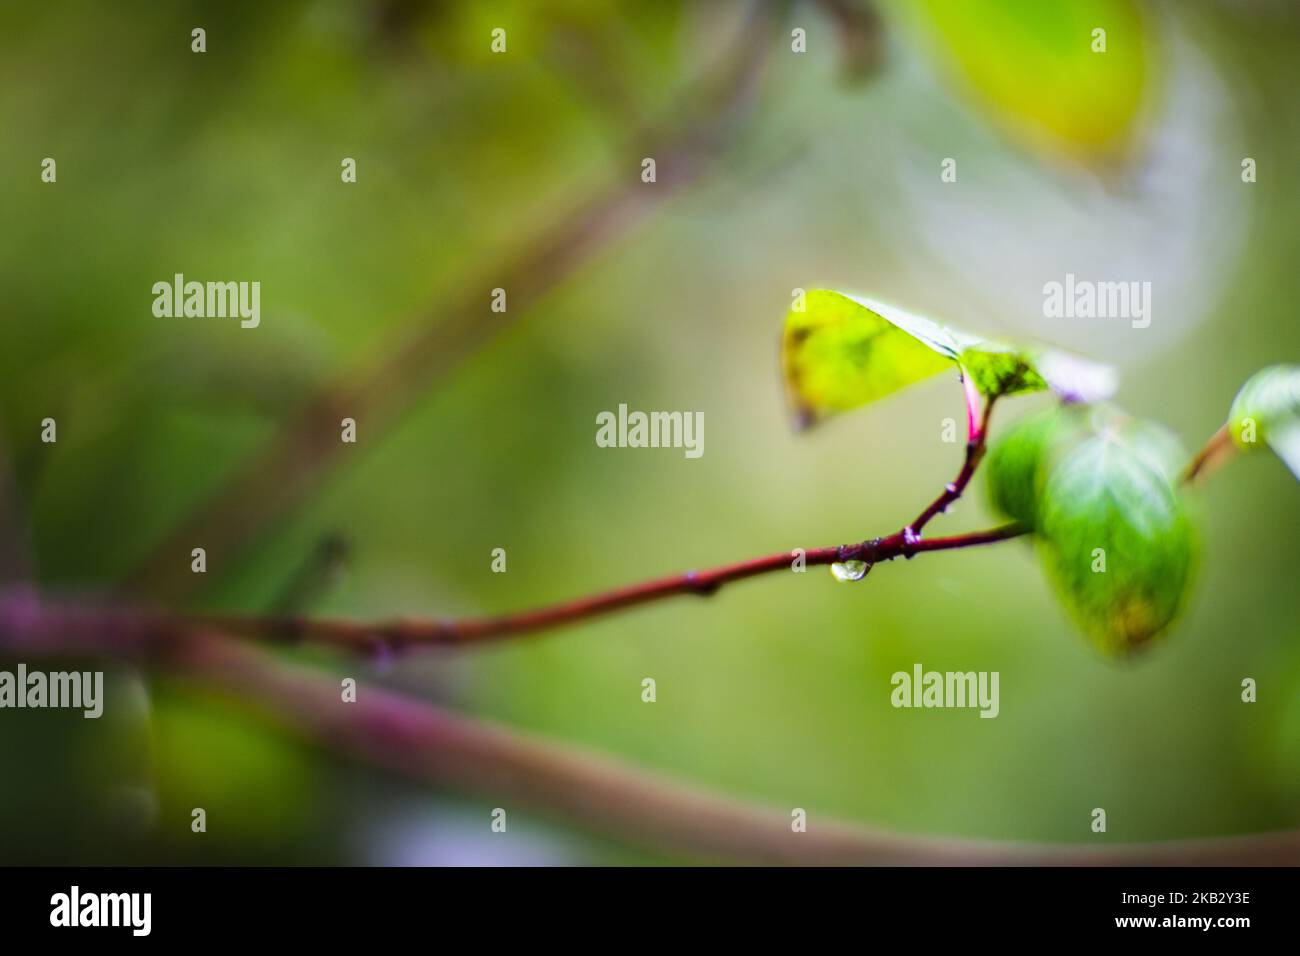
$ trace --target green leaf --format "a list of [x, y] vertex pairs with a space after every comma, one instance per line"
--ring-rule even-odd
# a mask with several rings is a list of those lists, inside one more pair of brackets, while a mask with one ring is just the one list
[[1169, 626], [1180, 608], [1192, 575], [1195, 537], [1192, 518], [1174, 482], [1171, 439], [1147, 423], [1116, 425], [1112, 422], [1095, 435], [1077, 443], [1059, 458], [1043, 483], [1038, 503], [1039, 546], [1047, 570], [1062, 600], [1083, 631], [1103, 653], [1114, 656], [1124, 655], [1149, 642]]
[[1109, 406], [1066, 403], [1047, 407], [1022, 418], [1000, 432], [992, 442], [984, 464], [986, 490], [994, 510], [1032, 530], [1037, 528], [1039, 501], [1044, 480], [1065, 451], [1081, 440], [1094, 437], [1108, 430], [1117, 430], [1136, 452], [1147, 457], [1148, 463], [1175, 482], [1183, 453], [1177, 439], [1163, 427], [1130, 418], [1118, 409]]
[[[1143, 23], [1132, 0], [1056, 0], [1026, 3], [997, 0], [905, 0], [893, 5], [906, 27], [910, 26], [956, 84], [1015, 138], [1040, 151], [1066, 155], [1098, 166], [1126, 158], [1132, 152], [1147, 92], [1149, 69]], [[1105, 52], [1094, 52], [1097, 29], [1105, 30]]]
[[1253, 450], [1262, 440], [1287, 464], [1296, 477], [1300, 479], [1300, 365], [1277, 365], [1260, 370], [1245, 383], [1234, 400], [1229, 415], [1229, 429], [1235, 444], [1244, 450]]
[[1087, 413], [1079, 407], [1054, 405], [1024, 417], [1002, 432], [992, 444], [984, 464], [986, 488], [991, 504], [998, 512], [1032, 530], [1038, 526], [1038, 504], [1042, 483], [1054, 458], [1060, 450], [1087, 432]]
[[1070, 401], [1093, 401], [1112, 391], [1115, 379], [1110, 369], [1058, 351], [1035, 348], [1019, 348], [967, 333], [884, 303], [829, 290], [812, 290], [787, 314], [782, 345], [783, 371], [790, 400], [805, 425], [830, 414], [867, 404], [956, 365], [961, 367], [985, 396], [1000, 396], [1053, 388]]
[[1119, 436], [1129, 450], [1140, 457], [1150, 467], [1160, 472], [1173, 488], [1179, 485], [1182, 473], [1188, 461], [1188, 455], [1181, 441], [1166, 427], [1156, 422], [1140, 419], [1128, 418], [1115, 410], [1110, 410], [1111, 417], [1103, 426], [1117, 428]]

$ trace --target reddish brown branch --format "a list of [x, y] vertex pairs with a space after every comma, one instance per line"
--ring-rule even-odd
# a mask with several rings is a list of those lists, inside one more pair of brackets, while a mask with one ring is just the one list
[[[794, 568], [799, 560], [805, 567], [859, 561], [869, 565], [932, 551], [953, 550], [993, 543], [1027, 534], [1027, 529], [1015, 523], [980, 532], [926, 539], [919, 534], [929, 521], [963, 494], [983, 458], [994, 399], [982, 402], [967, 376], [968, 439], [961, 472], [911, 524], [888, 536], [854, 544], [778, 553], [700, 571], [692, 571], [639, 583], [546, 607], [504, 615], [447, 620], [396, 620], [378, 623], [290, 616], [246, 616], [208, 615], [192, 619], [229, 633], [271, 641], [310, 641], [366, 653], [401, 650], [421, 646], [463, 646], [495, 638], [525, 635], [576, 623], [643, 604], [686, 594], [709, 596], [726, 584], [755, 576]], [[1188, 481], [1203, 469], [1204, 461], [1221, 454], [1230, 441], [1226, 427], [1216, 434], [1186, 471], [1183, 480]]]
[[1190, 483], [1200, 476], [1208, 474], [1228, 460], [1235, 448], [1229, 428], [1226, 423], [1214, 433], [1183, 472], [1180, 480], [1184, 483]]
[[993, 398], [983, 402], [969, 375], [963, 378], [968, 414], [968, 437], [963, 465], [956, 479], [909, 525], [891, 535], [854, 544], [784, 552], [699, 571], [691, 571], [635, 584], [543, 608], [504, 615], [454, 620], [397, 620], [379, 623], [282, 615], [256, 616], [207, 615], [195, 619], [222, 631], [265, 640], [294, 641], [306, 640], [364, 652], [396, 651], [416, 646], [460, 646], [494, 638], [529, 634], [583, 621], [617, 611], [684, 594], [711, 595], [725, 584], [768, 573], [801, 567], [860, 561], [869, 566], [898, 557], [909, 558], [923, 552], [958, 549], [988, 544], [1025, 534], [1025, 528], [1012, 524], [981, 532], [924, 540], [919, 533], [933, 516], [943, 511], [964, 492], [982, 459]]
[[[306, 640], [364, 652], [399, 650], [415, 646], [466, 645], [493, 638], [524, 635], [579, 622], [609, 613], [679, 595], [709, 595], [729, 583], [772, 572], [793, 570], [799, 552], [787, 551], [701, 571], [686, 572], [539, 609], [498, 616], [441, 621], [404, 620], [376, 623], [291, 616], [265, 617], [205, 616], [192, 620], [224, 631], [265, 640]], [[1025, 531], [1017, 525], [1008, 525], [982, 532], [921, 540], [905, 531], [855, 544], [813, 549], [803, 552], [802, 561], [807, 567], [859, 560], [869, 565], [926, 552], [960, 549], [997, 542], [1021, 535]]]

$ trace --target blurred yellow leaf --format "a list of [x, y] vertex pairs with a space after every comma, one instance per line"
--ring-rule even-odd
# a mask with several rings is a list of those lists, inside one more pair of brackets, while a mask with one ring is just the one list
[[1124, 160], [1133, 143], [1150, 78], [1146, 33], [1134, 3], [1127, 0], [920, 0], [894, 6], [897, 11], [975, 102], [1017, 138], [1038, 149], [1067, 155], [1090, 164]]

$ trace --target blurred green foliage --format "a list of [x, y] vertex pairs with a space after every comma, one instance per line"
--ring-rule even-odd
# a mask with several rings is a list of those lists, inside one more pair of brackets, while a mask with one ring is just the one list
[[[24, 496], [41, 587], [60, 593], [106, 592], [317, 387], [343, 379], [418, 315], [604, 182], [636, 178], [640, 159], [621, 150], [630, 123], [680, 108], [673, 97], [731, 34], [739, 8], [732, 4], [490, 3], [7, 4], [0, 13], [0, 271], [0, 421]], [[323, 538], [343, 536], [353, 557], [346, 581], [308, 610], [367, 617], [468, 614], [524, 607], [669, 571], [886, 533], [931, 498], [959, 464], [959, 447], [939, 441], [943, 419], [961, 416], [961, 389], [946, 377], [802, 437], [788, 430], [774, 343], [793, 287], [858, 287], [941, 314], [942, 301], [993, 302], [989, 327], [1036, 333], [1041, 322], [943, 266], [898, 180], [915, 168], [939, 191], [939, 158], [1024, 177], [1022, 137], [983, 136], [982, 129], [1037, 128], [1059, 145], [1032, 159], [1056, 202], [1040, 216], [1171, 186], [1092, 178], [1061, 158], [1061, 144], [1105, 145], [1098, 117], [1130, 125], [1164, 61], [1124, 58], [1105, 82], [1058, 76], [1091, 68], [1003, 16], [972, 21], [963, 4], [928, 4], [949, 54], [924, 43], [902, 5], [884, 5], [887, 58], [870, 81], [843, 85], [835, 22], [812, 5], [792, 4], [786, 22], [807, 26], [809, 53], [793, 55], [780, 35], [754, 111], [707, 180], [597, 258], [480, 352], [385, 435], [364, 436], [317, 497], [303, 502], [236, 567], [211, 567], [203, 605], [255, 612], [272, 605]], [[918, 833], [1026, 840], [1136, 841], [1243, 832], [1300, 824], [1300, 621], [1293, 583], [1300, 500], [1286, 471], [1261, 455], [1235, 463], [1204, 488], [1203, 577], [1173, 638], [1127, 664], [1104, 660], [1073, 634], [1027, 548], [1017, 543], [880, 567], [856, 587], [838, 587], [828, 573], [780, 576], [468, 654], [322, 665], [758, 802]], [[0, 861], [377, 861], [369, 827], [399, 807], [458, 807], [454, 820], [487, 820], [495, 799], [433, 793], [282, 740], [255, 716], [149, 678], [147, 703], [129, 720], [111, 692], [101, 723], [69, 713], [0, 714]], [[1295, 95], [1300, 12], [1280, 4], [1163, 5], [1143, 18], [1143, 38], [1193, 46], [1229, 94], [1234, 128], [1260, 166], [1259, 183], [1243, 184], [1223, 126], [1184, 146], [1216, 169], [1222, 184], [1185, 203], [1236, 202], [1247, 222], [1237, 256], [1185, 267], [1219, 277], [1214, 298], [1094, 350], [1121, 369], [1123, 407], [1169, 423], [1192, 448], [1215, 429], [1238, 386], [1254, 369], [1296, 356], [1300, 193], [1286, 164], [1300, 146], [1300, 113], [1276, 107]], [[153, 318], [150, 286], [174, 274], [262, 281], [262, 327]], [[931, 669], [1000, 671], [1001, 715], [891, 709], [889, 676], [918, 662]], [[708, 454], [597, 449], [594, 416], [618, 406], [705, 411]], [[563, 825], [569, 860], [662, 861]], [[973, 196], [974, 207], [945, 207], [951, 231], [979, 230], [1008, 211], [1004, 198]], [[973, 493], [931, 530], [949, 533], [995, 521]], [[146, 790], [143, 831], [124, 826], [112, 795], [125, 785]], [[510, 26], [510, 54], [491, 58], [486, 30]], [[1000, 252], [1012, 263], [1040, 239], [1031, 228]], [[208, 833], [191, 835], [188, 808], [209, 800]], [[1108, 57], [1129, 58], [1123, 27], [1110, 29]], [[38, 442], [43, 417], [59, 419], [58, 445]], [[1110, 832], [1091, 835], [1088, 812], [1105, 806]], [[358, 158], [358, 183], [339, 183], [342, 157]], [[489, 573], [492, 548], [508, 549], [509, 573]], [[58, 158], [58, 184], [39, 182], [44, 156]], [[207, 28], [208, 53], [189, 52], [193, 26]], [[1240, 702], [1242, 678], [1259, 681], [1259, 703]], [[643, 677], [657, 679], [658, 703], [640, 702]], [[1154, 118], [1125, 141], [1159, 140]], [[511, 825], [552, 825], [521, 807]]]
[[[1158, 45], [1134, 0], [1064, 0], [1048, 4], [1027, 0], [924, 0], [891, 4], [907, 20], [941, 67], [950, 72], [1000, 123], [1029, 145], [1087, 163], [1115, 162], [1131, 155], [1152, 81], [1149, 59], [1158, 54]], [[1158, 15], [1151, 9], [1148, 19], [1154, 27]]]

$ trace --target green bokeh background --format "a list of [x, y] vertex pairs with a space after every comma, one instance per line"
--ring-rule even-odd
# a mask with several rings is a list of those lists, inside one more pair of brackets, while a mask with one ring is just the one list
[[[64, 595], [103, 595], [316, 388], [337, 380], [495, 259], [603, 183], [639, 176], [639, 159], [621, 150], [629, 123], [679, 110], [675, 96], [733, 33], [739, 4], [540, 3], [6, 4], [0, 20], [0, 421], [23, 499], [40, 587]], [[234, 567], [210, 567], [201, 607], [265, 611], [324, 537], [340, 535], [352, 555], [345, 579], [306, 611], [361, 617], [477, 614], [526, 607], [667, 572], [891, 532], [956, 472], [960, 448], [939, 441], [944, 417], [961, 417], [961, 389], [946, 377], [800, 436], [789, 429], [775, 353], [792, 288], [841, 285], [919, 307], [965, 300], [971, 291], [927, 242], [898, 170], [919, 154], [936, 191], [940, 156], [996, 172], [1031, 164], [1073, 203], [1122, 174], [1042, 146], [957, 83], [913, 16], [887, 4], [883, 60], [872, 77], [851, 79], [833, 21], [816, 5], [791, 4], [753, 110], [709, 174], [528, 309], [383, 435], [368, 430], [323, 484]], [[1203, 519], [1201, 572], [1186, 614], [1162, 645], [1133, 662], [1103, 661], [1071, 627], [1022, 543], [877, 567], [860, 585], [837, 584], [823, 568], [739, 584], [704, 602], [686, 598], [533, 639], [379, 666], [324, 658], [326, 672], [396, 685], [460, 710], [636, 763], [750, 801], [914, 833], [1030, 841], [1131, 842], [1241, 833], [1300, 825], [1300, 608], [1295, 589], [1300, 500], [1293, 476], [1265, 454], [1236, 462], [1196, 494]], [[500, 799], [430, 791], [284, 739], [230, 702], [116, 665], [103, 721], [68, 712], [0, 712], [0, 862], [674, 862], [678, 857], [598, 837], [529, 806], [511, 807], [511, 844], [489, 843], [487, 815]], [[1300, 114], [1294, 109], [1300, 10], [1267, 2], [1141, 6], [1152, 90], [1170, 82], [1160, 50], [1178, 36], [1224, 89], [1260, 180], [1246, 186], [1214, 135], [1189, 145], [1221, 166], [1217, 187], [1186, 200], [1211, 204], [1230, 191], [1242, 226], [1231, 255], [1197, 266], [1216, 275], [1213, 293], [1193, 309], [1157, 312], [1152, 329], [1099, 335], [1093, 353], [1120, 367], [1122, 405], [1168, 424], [1194, 449], [1222, 420], [1238, 385], [1259, 366], [1297, 358]], [[175, 274], [262, 282], [262, 325], [154, 318], [150, 286]], [[918, 662], [931, 669], [1000, 671], [1001, 715], [891, 709], [889, 676]], [[632, 408], [704, 411], [706, 454], [596, 448], [595, 415], [624, 401]], [[1052, 337], [1042, 318], [981, 289], [989, 328]], [[935, 528], [969, 530], [994, 522], [977, 489]], [[962, 34], [986, 53], [1018, 39], [992, 30]], [[908, 151], [907, 132], [920, 126], [945, 149]], [[492, 57], [487, 33], [507, 25], [510, 54]], [[808, 53], [788, 53], [790, 27], [808, 29]], [[359, 182], [339, 183], [341, 157], [357, 157]], [[58, 419], [58, 445], [38, 442], [43, 417]], [[190, 53], [189, 29], [206, 27], [208, 53]], [[190, 834], [193, 806], [207, 808], [208, 834]], [[58, 159], [58, 184], [38, 180], [44, 156]], [[1091, 808], [1107, 809], [1108, 833], [1089, 832]], [[508, 574], [489, 573], [495, 547], [508, 549]], [[1242, 678], [1258, 680], [1259, 702], [1240, 702]], [[657, 680], [658, 702], [641, 703], [642, 678]], [[1036, 405], [1021, 399], [998, 411], [1008, 418]], [[1062, 276], [1027, 273], [1029, 288]]]

